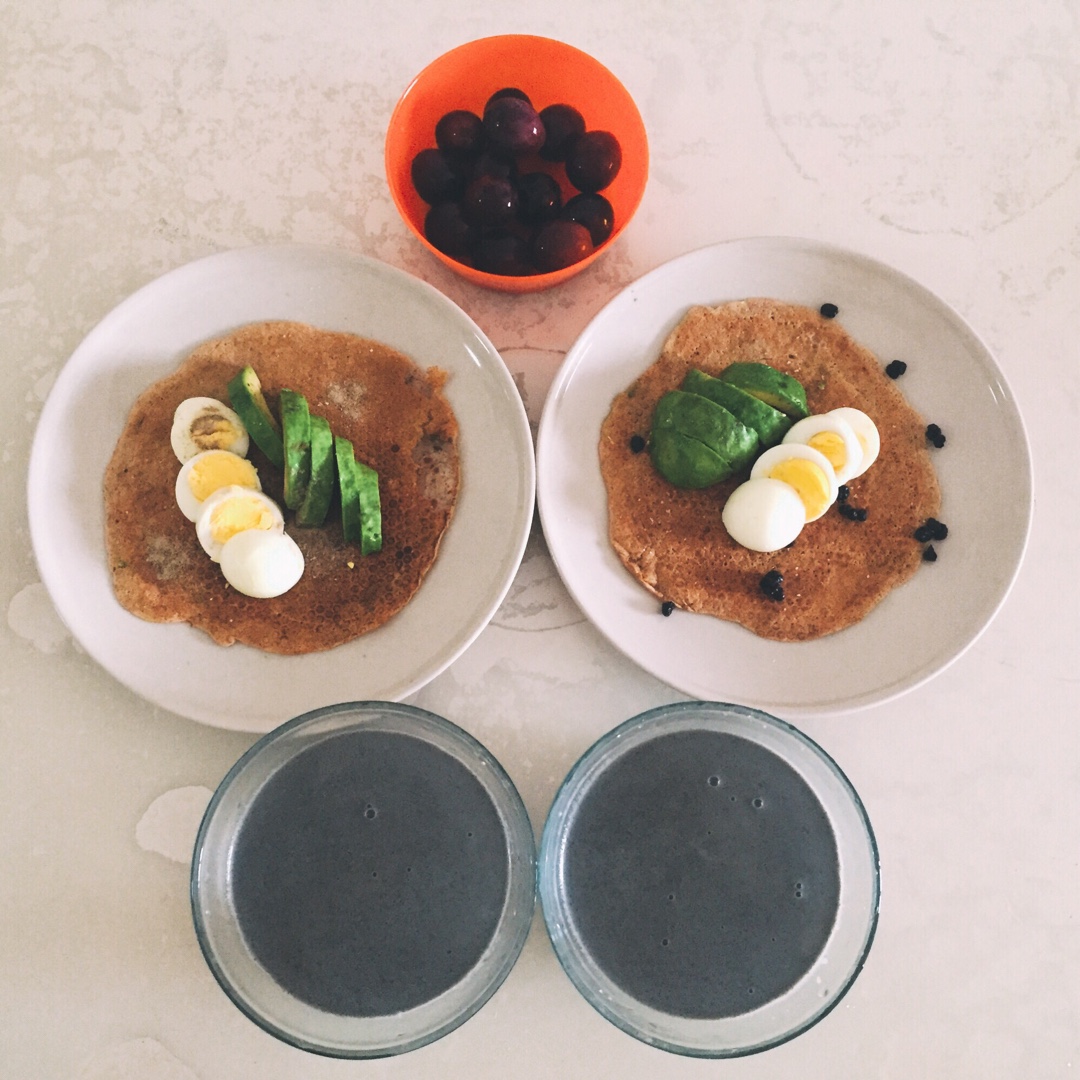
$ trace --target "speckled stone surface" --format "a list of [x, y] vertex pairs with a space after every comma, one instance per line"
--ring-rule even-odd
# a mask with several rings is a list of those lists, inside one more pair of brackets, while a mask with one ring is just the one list
[[[0, 599], [6, 612], [0, 656], [0, 1076], [14, 1080], [209, 1080], [309, 1078], [693, 1078], [737, 1073], [742, 1078], [1068, 1078], [1080, 1071], [1080, 592], [1077, 587], [1080, 249], [1080, 14], [1071, 0], [913, 1], [884, 7], [859, 0], [663, 0], [442, 5], [426, 0], [381, 5], [330, 0], [243, 5], [176, 0], [142, 4], [105, 0], [0, 3], [0, 363], [7, 386], [0, 398]], [[727, 1066], [680, 1058], [641, 1045], [594, 1014], [561, 972], [538, 917], [521, 959], [500, 991], [470, 1022], [441, 1041], [399, 1059], [347, 1064], [300, 1053], [265, 1034], [230, 1005], [201, 958], [189, 914], [186, 858], [204, 801], [253, 737], [202, 726], [139, 700], [96, 665], [66, 633], [38, 576], [27, 531], [26, 472], [35, 425], [54, 378], [84, 335], [125, 296], [162, 273], [212, 251], [287, 240], [326, 244], [378, 258], [432, 283], [470, 314], [504, 355], [535, 425], [558, 363], [593, 315], [625, 285], [668, 259], [713, 241], [763, 234], [811, 237], [866, 253], [917, 279], [961, 312], [998, 358], [1028, 424], [1038, 499], [1027, 559], [1010, 597], [983, 637], [946, 672], [901, 699], [862, 712], [800, 724], [841, 763], [866, 803], [883, 854], [883, 916], [868, 966], [827, 1020], [790, 1044]], [[411, 239], [396, 214], [383, 177], [382, 138], [396, 98], [425, 63], [459, 42], [501, 31], [558, 36], [594, 54], [621, 78], [641, 106], [653, 153], [649, 186], [636, 219], [606, 258], [558, 290], [514, 298], [481, 290], [454, 276]], [[570, 600], [535, 528], [519, 573], [493, 622], [454, 665], [409, 700], [461, 724], [493, 750], [518, 785], [538, 832], [564, 773], [593, 740], [630, 715], [680, 696], [615, 653]]]

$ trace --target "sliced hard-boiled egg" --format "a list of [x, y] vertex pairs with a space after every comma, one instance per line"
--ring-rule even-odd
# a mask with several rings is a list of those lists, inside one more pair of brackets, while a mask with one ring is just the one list
[[261, 483], [256, 468], [248, 459], [226, 450], [207, 450], [199, 453], [184, 463], [178, 473], [175, 489], [176, 500], [181, 510], [189, 520], [196, 522], [206, 499], [216, 491], [224, 487], [237, 486], [261, 491]]
[[862, 449], [862, 460], [858, 471], [852, 474], [852, 478], [862, 475], [876, 460], [880, 451], [880, 435], [875, 423], [865, 412], [853, 407], [841, 407], [831, 411], [830, 415], [842, 419], [851, 427]]
[[259, 529], [245, 529], [226, 540], [221, 549], [219, 561], [223, 575], [232, 587], [245, 595], [256, 598], [269, 598], [278, 596], [288, 591], [298, 582], [304, 571], [305, 562], [303, 554], [293, 538], [283, 532], [272, 532]]
[[239, 417], [233, 410], [219, 400], [208, 397], [194, 397], [183, 400], [175, 411], [170, 436], [172, 448], [180, 462], [184, 463], [200, 452], [212, 449], [228, 450], [240, 456], [246, 456], [249, 446], [249, 437], [246, 429]]
[[782, 442], [805, 444], [822, 453], [833, 467], [838, 483], [843, 483], [860, 473], [863, 459], [863, 450], [855, 432], [847, 420], [835, 410], [828, 413], [812, 415], [795, 423], [784, 436]]
[[783, 442], [765, 451], [754, 463], [749, 476], [753, 479], [764, 477], [780, 480], [792, 486], [800, 497], [805, 509], [807, 523], [819, 519], [836, 500], [839, 486], [835, 472], [829, 460], [820, 452], [805, 444]]
[[732, 539], [743, 547], [760, 552], [771, 552], [785, 547], [796, 539], [806, 521], [806, 512], [802, 499], [791, 485], [781, 480], [767, 477], [759, 477], [748, 480], [737, 487], [728, 498], [722, 512], [722, 521]]
[[204, 549], [213, 561], [218, 562], [224, 544], [237, 533], [250, 529], [272, 532], [282, 532], [284, 528], [283, 513], [276, 503], [262, 492], [239, 486], [230, 486], [217, 490], [204, 502], [196, 524], [196, 533]]

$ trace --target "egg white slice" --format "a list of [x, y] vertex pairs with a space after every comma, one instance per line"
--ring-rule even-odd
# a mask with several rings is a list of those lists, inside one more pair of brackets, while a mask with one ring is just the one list
[[859, 439], [849, 422], [835, 410], [828, 413], [809, 416], [795, 423], [785, 434], [782, 442], [806, 444], [824, 454], [834, 469], [838, 483], [843, 483], [860, 473], [864, 454]]
[[806, 511], [802, 500], [792, 486], [780, 480], [764, 477], [750, 479], [735, 488], [728, 498], [722, 512], [722, 521], [732, 539], [743, 547], [760, 552], [772, 552], [786, 547], [798, 537], [806, 521]]
[[226, 486], [238, 486], [254, 490], [261, 490], [261, 482], [255, 466], [247, 459], [225, 450], [207, 450], [196, 455], [184, 463], [176, 477], [175, 494], [179, 508], [190, 521], [197, 521], [205, 500], [216, 491]]
[[257, 529], [247, 529], [232, 536], [222, 545], [219, 562], [223, 575], [233, 588], [247, 596], [263, 599], [281, 595], [295, 586], [304, 572], [305, 562], [302, 552], [292, 537], [283, 532], [270, 532]]
[[272, 532], [284, 532], [284, 515], [276, 503], [262, 492], [238, 486], [229, 486], [218, 490], [205, 501], [196, 523], [196, 532], [201, 545], [213, 561], [219, 561], [222, 548], [229, 539], [238, 533], [250, 529]]
[[861, 476], [876, 460], [880, 452], [880, 435], [875, 423], [865, 412], [853, 407], [841, 407], [831, 411], [828, 415], [837, 416], [848, 423], [862, 447], [862, 461], [858, 470], [851, 478]]
[[242, 457], [247, 455], [249, 447], [249, 435], [239, 416], [230, 408], [219, 400], [208, 397], [194, 397], [183, 400], [175, 410], [170, 436], [171, 446], [179, 461], [183, 463], [201, 452], [212, 449], [228, 450]]
[[765, 451], [751, 467], [750, 479], [767, 477], [784, 481], [795, 489], [804, 505], [807, 523], [819, 519], [836, 500], [839, 486], [835, 471], [827, 458], [818, 451], [805, 444], [783, 442]]

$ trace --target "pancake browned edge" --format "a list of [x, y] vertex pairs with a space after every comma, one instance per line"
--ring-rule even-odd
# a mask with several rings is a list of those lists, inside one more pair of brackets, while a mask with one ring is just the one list
[[[834, 633], [862, 619], [890, 591], [911, 577], [922, 563], [922, 547], [913, 537], [914, 530], [939, 511], [940, 491], [926, 443], [925, 422], [908, 403], [872, 353], [854, 341], [841, 325], [808, 308], [760, 298], [691, 309], [666, 340], [659, 359], [614, 401], [601, 429], [600, 462], [608, 497], [609, 538], [624, 565], [652, 593], [678, 607], [739, 623], [762, 637], [787, 641], [806, 640]], [[648, 438], [654, 406], [665, 392], [678, 387], [691, 367], [715, 376], [734, 361], [761, 361], [795, 377], [804, 385], [812, 414], [850, 405], [868, 413], [880, 431], [882, 450], [872, 468], [850, 483], [850, 505], [867, 509], [866, 521], [846, 520], [834, 506], [820, 519], [807, 525], [792, 546], [773, 553], [757, 553], [735, 544], [720, 521], [727, 495], [747, 477], [743, 474], [704, 490], [677, 490], [652, 467], [648, 452], [633, 453], [629, 445], [634, 434]], [[784, 574], [784, 602], [769, 600], [758, 588], [762, 575], [773, 568]]]
[[[301, 654], [332, 648], [383, 625], [412, 598], [433, 562], [453, 513], [460, 480], [456, 419], [442, 392], [447, 373], [437, 368], [421, 369], [410, 358], [379, 342], [287, 321], [252, 324], [197, 348], [171, 375], [149, 387], [135, 402], [105, 473], [106, 547], [116, 595], [125, 609], [150, 622], [190, 622], [224, 646], [238, 641], [277, 654]], [[280, 390], [286, 387], [306, 395], [312, 412], [325, 417], [334, 433], [352, 441], [356, 456], [380, 473], [384, 546], [379, 553], [361, 556], [359, 546], [343, 541], [338, 507], [320, 528], [298, 528], [287, 513], [286, 528], [305, 554], [305, 572], [296, 587], [276, 599], [252, 599], [233, 590], [199, 544], [194, 527], [179, 511], [173, 494], [179, 465], [169, 445], [174, 408], [188, 396], [210, 396], [226, 402], [228, 381], [248, 363], [255, 368], [274, 412]], [[256, 465], [265, 491], [282, 505], [282, 476], [253, 445], [248, 455]]]

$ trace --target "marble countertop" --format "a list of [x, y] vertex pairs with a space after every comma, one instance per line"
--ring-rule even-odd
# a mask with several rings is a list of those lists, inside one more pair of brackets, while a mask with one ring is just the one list
[[[238, 1077], [791, 1077], [1072, 1077], [1080, 1067], [1080, 599], [1078, 588], [1080, 365], [1075, 330], [1080, 298], [1080, 14], [1070, 0], [915, 1], [885, 7], [858, 0], [665, 0], [437, 5], [428, 0], [383, 5], [327, 0], [225, 6], [201, 0], [59, 0], [37, 5], [0, 3], [0, 285], [3, 343], [0, 599], [7, 613], [0, 664], [0, 931], [0, 1075], [17, 1080], [214, 1080]], [[577, 993], [559, 967], [538, 916], [519, 963], [494, 998], [457, 1032], [399, 1059], [347, 1063], [307, 1055], [268, 1036], [232, 1007], [205, 966], [193, 933], [188, 895], [190, 845], [206, 799], [254, 737], [204, 726], [142, 701], [98, 666], [64, 628], [38, 575], [29, 537], [25, 478], [35, 426], [54, 380], [81, 339], [124, 297], [161, 274], [211, 252], [287, 240], [326, 245], [374, 257], [434, 284], [479, 323], [514, 374], [534, 426], [559, 362], [590, 320], [623, 287], [669, 259], [715, 241], [758, 235], [807, 237], [859, 251], [914, 277], [956, 309], [993, 351], [1027, 422], [1038, 498], [1026, 559], [1011, 594], [984, 635], [946, 671], [899, 699], [857, 712], [799, 722], [843, 767], [864, 800], [880, 844], [883, 880], [881, 924], [867, 966], [841, 1004], [815, 1028], [780, 1048], [726, 1064], [683, 1059], [643, 1045], [604, 1021]], [[559, 37], [593, 54], [618, 75], [638, 101], [651, 141], [650, 183], [638, 214], [610, 254], [555, 291], [513, 298], [458, 279], [408, 236], [385, 186], [381, 144], [395, 99], [425, 63], [468, 39], [508, 31]], [[681, 695], [631, 664], [594, 630], [562, 586], [537, 528], [501, 610], [466, 653], [408, 700], [456, 721], [488, 745], [514, 779], [538, 831], [563, 775], [591, 742], [621, 721]]]

